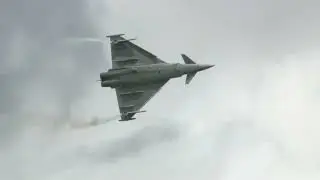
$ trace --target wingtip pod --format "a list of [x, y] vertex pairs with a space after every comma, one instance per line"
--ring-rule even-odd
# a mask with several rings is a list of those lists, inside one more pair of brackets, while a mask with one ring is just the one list
[[121, 33], [119, 34], [114, 34], [106, 35], [107, 38], [118, 37], [124, 36], [126, 34]]
[[137, 119], [133, 117], [136, 113], [142, 113], [147, 111], [145, 110], [139, 110], [141, 111], [136, 111], [128, 112], [121, 114], [121, 119], [118, 121], [129, 121]]
[[126, 38], [120, 37], [125, 34], [120, 34], [116, 35], [106, 36], [110, 38], [111, 44], [115, 44], [114, 45], [121, 43], [132, 41], [136, 40], [136, 38], [124, 39]]

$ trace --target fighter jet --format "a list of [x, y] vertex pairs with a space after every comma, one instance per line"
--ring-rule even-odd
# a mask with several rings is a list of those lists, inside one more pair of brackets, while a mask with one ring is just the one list
[[110, 39], [112, 63], [112, 68], [105, 72], [100, 73], [101, 87], [109, 87], [116, 90], [116, 92], [121, 119], [118, 121], [129, 121], [137, 118], [132, 117], [137, 113], [147, 112], [140, 109], [171, 79], [181, 77], [182, 75], [186, 75], [186, 79], [185, 83], [189, 84], [197, 72], [213, 67], [215, 65], [203, 64], [197, 64], [187, 56], [185, 54], [181, 54], [183, 61], [184, 59], [185, 64], [175, 63], [168, 63], [158, 58], [158, 57], [132, 42], [134, 39], [127, 39], [123, 38], [123, 34], [118, 34], [112, 35], [105, 36]]

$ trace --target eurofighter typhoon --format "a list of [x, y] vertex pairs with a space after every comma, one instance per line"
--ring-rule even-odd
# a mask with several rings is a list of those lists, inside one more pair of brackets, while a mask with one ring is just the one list
[[197, 64], [183, 53], [182, 58], [186, 64], [174, 63], [168, 63], [160, 59], [156, 56], [139, 46], [131, 42], [133, 39], [126, 39], [122, 37], [125, 34], [118, 34], [116, 35], [111, 35], [106, 37], [110, 39], [112, 63], [112, 68], [105, 72], [100, 73], [101, 87], [107, 87], [114, 88], [116, 92], [121, 119], [118, 121], [128, 121], [137, 119], [133, 117], [136, 113], [147, 112], [140, 109], [171, 79], [181, 77], [182, 75], [186, 75], [186, 79], [185, 83], [189, 84], [197, 72], [213, 67], [215, 65]]

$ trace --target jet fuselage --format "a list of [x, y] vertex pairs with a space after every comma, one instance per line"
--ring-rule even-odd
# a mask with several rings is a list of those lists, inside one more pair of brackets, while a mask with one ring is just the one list
[[100, 73], [101, 87], [108, 87], [115, 88], [121, 86], [129, 86], [132, 84], [146, 84], [170, 79], [180, 77], [185, 74], [194, 73], [210, 68], [212, 65], [187, 64], [182, 64], [178, 63], [174, 64], [164, 63], [157, 64], [145, 65], [137, 66], [133, 66], [117, 69], [110, 69], [109, 71]]

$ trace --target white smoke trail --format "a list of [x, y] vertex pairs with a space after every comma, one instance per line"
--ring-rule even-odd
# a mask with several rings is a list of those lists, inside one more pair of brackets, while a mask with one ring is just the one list
[[114, 121], [119, 120], [120, 116], [119, 115], [115, 115], [117, 116], [113, 116], [108, 118], [101, 118], [95, 117], [91, 119], [88, 121], [70, 121], [69, 126], [70, 128], [74, 129], [87, 128], [97, 126], [108, 123], [112, 121]]

